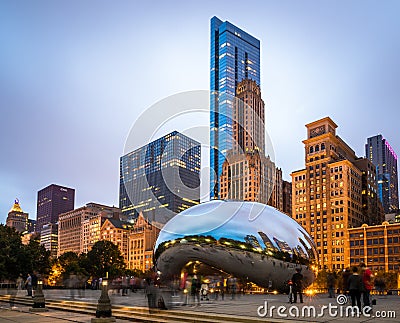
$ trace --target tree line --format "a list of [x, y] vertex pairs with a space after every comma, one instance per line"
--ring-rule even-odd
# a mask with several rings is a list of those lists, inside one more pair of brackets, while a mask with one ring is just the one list
[[74, 252], [66, 252], [59, 257], [54, 259], [50, 258], [50, 251], [45, 250], [44, 246], [41, 245], [38, 237], [33, 237], [26, 245], [22, 243], [22, 235], [13, 228], [0, 224], [0, 282], [11, 281], [15, 281], [20, 274], [26, 277], [28, 273], [36, 273], [40, 274], [42, 278], [54, 284], [60, 284], [72, 274], [79, 275], [85, 277], [107, 277], [112, 278], [124, 275], [133, 275], [138, 276], [143, 273], [139, 271], [127, 270], [123, 257], [117, 245], [107, 240], [103, 240], [96, 242], [88, 253], [77, 254]]

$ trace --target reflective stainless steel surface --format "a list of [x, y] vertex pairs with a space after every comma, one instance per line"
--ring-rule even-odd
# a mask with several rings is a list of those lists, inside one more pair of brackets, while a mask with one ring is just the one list
[[260, 286], [279, 290], [291, 277], [297, 268], [301, 266], [304, 279], [304, 285], [309, 285], [314, 279], [313, 266], [316, 262], [317, 253], [311, 237], [299, 224], [288, 216], [269, 206], [254, 202], [225, 201], [215, 200], [192, 207], [178, 214], [166, 224], [160, 234], [155, 247], [155, 256], [157, 269], [161, 272], [163, 277], [178, 275], [187, 263], [196, 261], [236, 277], [244, 278]]

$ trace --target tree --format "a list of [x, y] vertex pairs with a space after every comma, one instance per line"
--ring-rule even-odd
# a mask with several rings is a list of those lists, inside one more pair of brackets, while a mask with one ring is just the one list
[[78, 275], [82, 280], [86, 281], [88, 274], [86, 268], [88, 267], [85, 262], [86, 258], [86, 254], [83, 253], [79, 255], [74, 252], [71, 251], [64, 253], [54, 260], [52, 265], [51, 272], [49, 278], [49, 283], [53, 285], [62, 285], [67, 283], [72, 273], [73, 274]]
[[27, 272], [31, 273], [35, 271], [42, 275], [46, 275], [49, 273], [51, 266], [50, 255], [50, 251], [46, 250], [44, 246], [39, 243], [39, 237], [34, 237], [36, 238], [31, 239], [27, 245], [23, 246], [24, 260], [24, 267], [26, 268]]
[[22, 266], [24, 257], [23, 252], [23, 248], [21, 240], [21, 235], [14, 228], [10, 227], [0, 224], [0, 280], [13, 280], [18, 277], [19, 273], [26, 273], [26, 271], [22, 271], [23, 267]]
[[87, 259], [89, 268], [89, 272], [92, 276], [97, 277], [106, 277], [108, 272], [108, 277], [111, 278], [119, 276], [124, 271], [125, 267], [125, 263], [118, 246], [109, 241], [105, 240], [102, 240], [95, 243], [92, 248], [87, 254]]
[[0, 280], [13, 280], [17, 278], [21, 272], [25, 277], [29, 273], [36, 271], [41, 274], [48, 274], [50, 267], [50, 252], [45, 250], [44, 246], [40, 245], [38, 237], [32, 238], [27, 245], [23, 245], [21, 239], [21, 234], [17, 232], [14, 228], [2, 225], [0, 225]]

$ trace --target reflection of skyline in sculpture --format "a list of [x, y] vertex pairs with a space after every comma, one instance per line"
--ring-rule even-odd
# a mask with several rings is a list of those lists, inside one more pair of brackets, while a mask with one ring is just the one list
[[248, 235], [245, 237], [245, 241], [250, 244], [253, 248], [260, 249], [262, 249], [260, 244], [257, 239], [254, 235]]
[[265, 233], [260, 231], [260, 232], [257, 233], [261, 236], [261, 237], [266, 247], [266, 250], [276, 250], [276, 248], [268, 237]]
[[[279, 250], [287, 253], [292, 254], [293, 251], [292, 250], [288, 244], [284, 241], [282, 241], [274, 237], [273, 239], [278, 247]], [[298, 247], [297, 245], [296, 249]]]
[[253, 202], [221, 201], [211, 201], [193, 207], [182, 212], [168, 222], [161, 232], [155, 246], [155, 258], [157, 269], [161, 271], [164, 277], [179, 275], [186, 264], [192, 261], [197, 261], [222, 272], [238, 277], [248, 277], [248, 280], [262, 287], [268, 287], [269, 281], [273, 281], [274, 288], [278, 288], [284, 285], [294, 272], [296, 267], [301, 267], [307, 285], [313, 281], [314, 275], [311, 268], [317, 256], [314, 245], [311, 239], [303, 239], [307, 233], [304, 229], [288, 216], [269, 206]]

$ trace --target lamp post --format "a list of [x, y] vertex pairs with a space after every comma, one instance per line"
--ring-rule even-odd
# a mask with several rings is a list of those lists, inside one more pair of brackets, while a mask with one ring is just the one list
[[33, 300], [33, 304], [32, 308], [28, 309], [32, 312], [44, 312], [49, 310], [45, 307], [45, 300], [42, 288], [43, 286], [43, 282], [40, 278], [37, 283], [37, 288], [34, 295]]
[[101, 294], [99, 299], [98, 302], [96, 312], [96, 317], [91, 319], [91, 323], [110, 322], [116, 322], [116, 321], [115, 317], [112, 317], [111, 303], [110, 299], [108, 295], [108, 283], [107, 279], [103, 279], [102, 284]]

